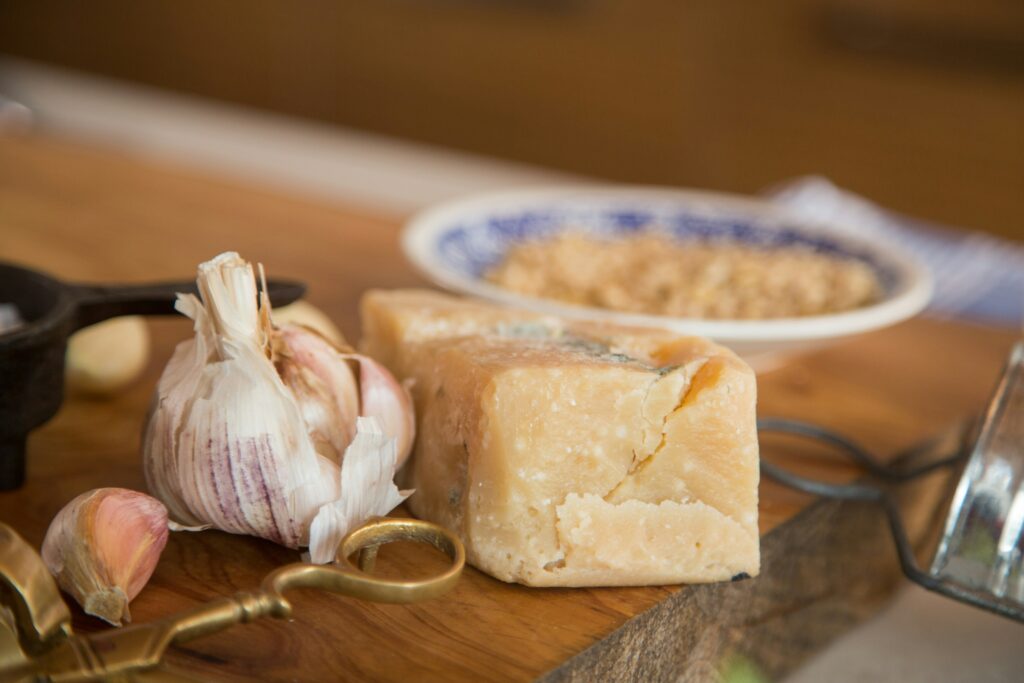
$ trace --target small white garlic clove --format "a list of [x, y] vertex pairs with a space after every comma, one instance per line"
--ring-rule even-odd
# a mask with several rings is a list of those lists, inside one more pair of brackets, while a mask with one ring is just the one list
[[136, 597], [151, 577], [168, 538], [168, 514], [163, 504], [148, 495], [122, 488], [100, 488], [80, 495], [68, 503], [52, 521], [43, 542], [41, 554], [44, 562], [60, 587], [80, 604], [85, 612], [115, 625], [130, 621], [129, 602]]
[[338, 347], [346, 347], [347, 343], [339, 329], [323, 311], [302, 299], [286, 306], [274, 308], [271, 316], [274, 324], [279, 327], [287, 325], [300, 325], [314, 330], [322, 335]]
[[143, 318], [138, 316], [125, 316], [110, 319], [82, 329], [70, 337], [66, 355], [66, 377], [69, 389], [79, 393], [98, 395], [110, 395], [127, 386], [139, 377], [145, 369], [149, 358], [150, 341], [148, 329]]
[[345, 356], [359, 362], [360, 416], [377, 418], [385, 435], [396, 439], [397, 467], [401, 467], [409, 457], [415, 437], [415, 416], [412, 398], [407, 386], [399, 383], [387, 368], [368, 356], [357, 354], [350, 354]]

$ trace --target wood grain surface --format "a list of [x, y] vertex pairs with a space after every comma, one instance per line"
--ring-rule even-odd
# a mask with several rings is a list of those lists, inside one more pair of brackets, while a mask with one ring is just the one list
[[[335, 319], [352, 340], [358, 338], [356, 302], [364, 289], [423, 284], [399, 255], [397, 236], [402, 217], [315, 202], [262, 187], [246, 186], [114, 152], [43, 137], [0, 138], [0, 258], [36, 267], [74, 281], [139, 281], [189, 276], [199, 262], [230, 248], [266, 265], [269, 275], [303, 278], [310, 285], [308, 298]], [[469, 568], [457, 588], [443, 599], [410, 606], [380, 605], [312, 592], [300, 594], [292, 621], [251, 624], [175, 649], [172, 660], [180, 667], [224, 680], [527, 680], [540, 676], [612, 635], [631, 619], [689, 589], [674, 586], [606, 589], [533, 589], [504, 584]], [[984, 404], [1016, 331], [921, 319], [810, 354], [761, 378], [759, 413], [803, 418], [842, 430], [881, 453], [894, 453], [976, 411]], [[101, 485], [145, 489], [139, 456], [140, 429], [154, 385], [175, 344], [191, 334], [185, 319], [153, 320], [153, 357], [145, 376], [121, 395], [103, 400], [71, 395], [56, 418], [30, 437], [27, 485], [19, 491], [0, 493], [0, 517], [38, 547], [52, 515], [74, 495]], [[298, 553], [260, 540], [210, 531], [174, 534], [149, 585], [131, 606], [134, 620], [147, 621], [235, 591], [254, 588], [271, 568], [298, 559]], [[763, 455], [820, 476], [850, 478], [855, 474], [807, 445], [781, 439], [764, 441]], [[785, 526], [812, 502], [807, 498], [764, 481], [761, 488], [761, 532]], [[382, 552], [382, 564], [394, 571], [416, 571], [420, 558], [406, 547]], [[781, 571], [799, 561], [781, 553], [766, 569]], [[93, 631], [102, 625], [76, 611], [75, 627]]]

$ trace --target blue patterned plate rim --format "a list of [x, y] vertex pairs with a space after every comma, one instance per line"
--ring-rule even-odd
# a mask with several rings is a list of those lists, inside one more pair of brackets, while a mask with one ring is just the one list
[[[617, 324], [665, 328], [727, 341], [777, 341], [831, 338], [885, 327], [918, 314], [930, 300], [932, 285], [929, 273], [893, 243], [861, 240], [831, 224], [811, 223], [763, 200], [706, 191], [616, 186], [612, 187], [564, 187], [491, 193], [445, 203], [417, 214], [406, 224], [401, 241], [406, 256], [421, 273], [443, 288], [557, 316], [613, 322]], [[566, 229], [604, 236], [635, 234], [653, 228], [681, 239], [725, 239], [763, 246], [805, 245], [820, 251], [866, 262], [878, 275], [886, 293], [881, 300], [869, 306], [836, 314], [767, 320], [712, 320], [626, 313], [519, 295], [484, 281], [482, 275], [487, 267], [499, 261], [509, 245], [525, 239], [548, 237]]]

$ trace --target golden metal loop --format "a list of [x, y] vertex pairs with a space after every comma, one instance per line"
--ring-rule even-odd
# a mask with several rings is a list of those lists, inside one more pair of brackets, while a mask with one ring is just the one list
[[[380, 518], [366, 523], [346, 536], [340, 543], [335, 565], [289, 565], [273, 572], [263, 581], [263, 592], [275, 599], [281, 614], [274, 612], [274, 616], [289, 615], [291, 607], [282, 595], [285, 590], [301, 587], [316, 588], [366, 600], [393, 603], [405, 603], [434, 598], [448, 591], [457, 582], [465, 563], [465, 550], [459, 539], [443, 527], [421, 520], [387, 518]], [[370, 574], [377, 551], [384, 544], [400, 540], [428, 543], [447, 555], [451, 560], [449, 567], [437, 575], [411, 580], [384, 579]], [[359, 567], [350, 560], [357, 553], [361, 555]]]
[[[459, 539], [444, 527], [425, 521], [408, 519], [382, 518], [368, 523], [350, 533], [340, 544], [337, 559], [350, 569], [364, 575], [372, 588], [374, 597], [368, 599], [390, 602], [408, 602], [428, 599], [439, 596], [454, 586], [465, 564], [465, 550]], [[374, 568], [377, 552], [382, 545], [399, 540], [428, 543], [448, 556], [451, 562], [447, 570], [439, 574], [418, 580], [394, 581], [373, 577], [369, 574]], [[359, 553], [359, 566], [353, 565], [350, 558]]]

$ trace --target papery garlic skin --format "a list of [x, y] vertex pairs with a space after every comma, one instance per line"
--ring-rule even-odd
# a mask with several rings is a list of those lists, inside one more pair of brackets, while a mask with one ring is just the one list
[[136, 597], [151, 577], [168, 539], [168, 514], [164, 504], [150, 496], [123, 488], [100, 488], [80, 495], [67, 504], [52, 521], [42, 544], [42, 559], [60, 587], [77, 601], [85, 612], [115, 625], [130, 621], [129, 603]]
[[[176, 308], [194, 320], [195, 338], [179, 345], [158, 384], [143, 441], [143, 460], [149, 488], [166, 504], [174, 521], [189, 527], [211, 526], [225, 531], [261, 537], [292, 548], [308, 545], [310, 525], [323, 507], [341, 498], [341, 462], [356, 433], [356, 422], [364, 395], [346, 353], [317, 333], [297, 325], [272, 326], [270, 304], [264, 293], [258, 300], [253, 268], [232, 251], [201, 265], [197, 281], [202, 299], [180, 294]], [[383, 434], [411, 441], [398, 425], [393, 436], [385, 426]], [[413, 418], [405, 416], [388, 424], [403, 425]]]
[[357, 434], [345, 453], [340, 472], [341, 499], [322, 507], [312, 522], [310, 532], [310, 561], [318, 565], [334, 561], [338, 546], [346, 534], [373, 517], [385, 515], [406, 499], [413, 491], [400, 491], [393, 481], [397, 467], [396, 439], [387, 437], [377, 419], [372, 417], [359, 417], [357, 425]]

